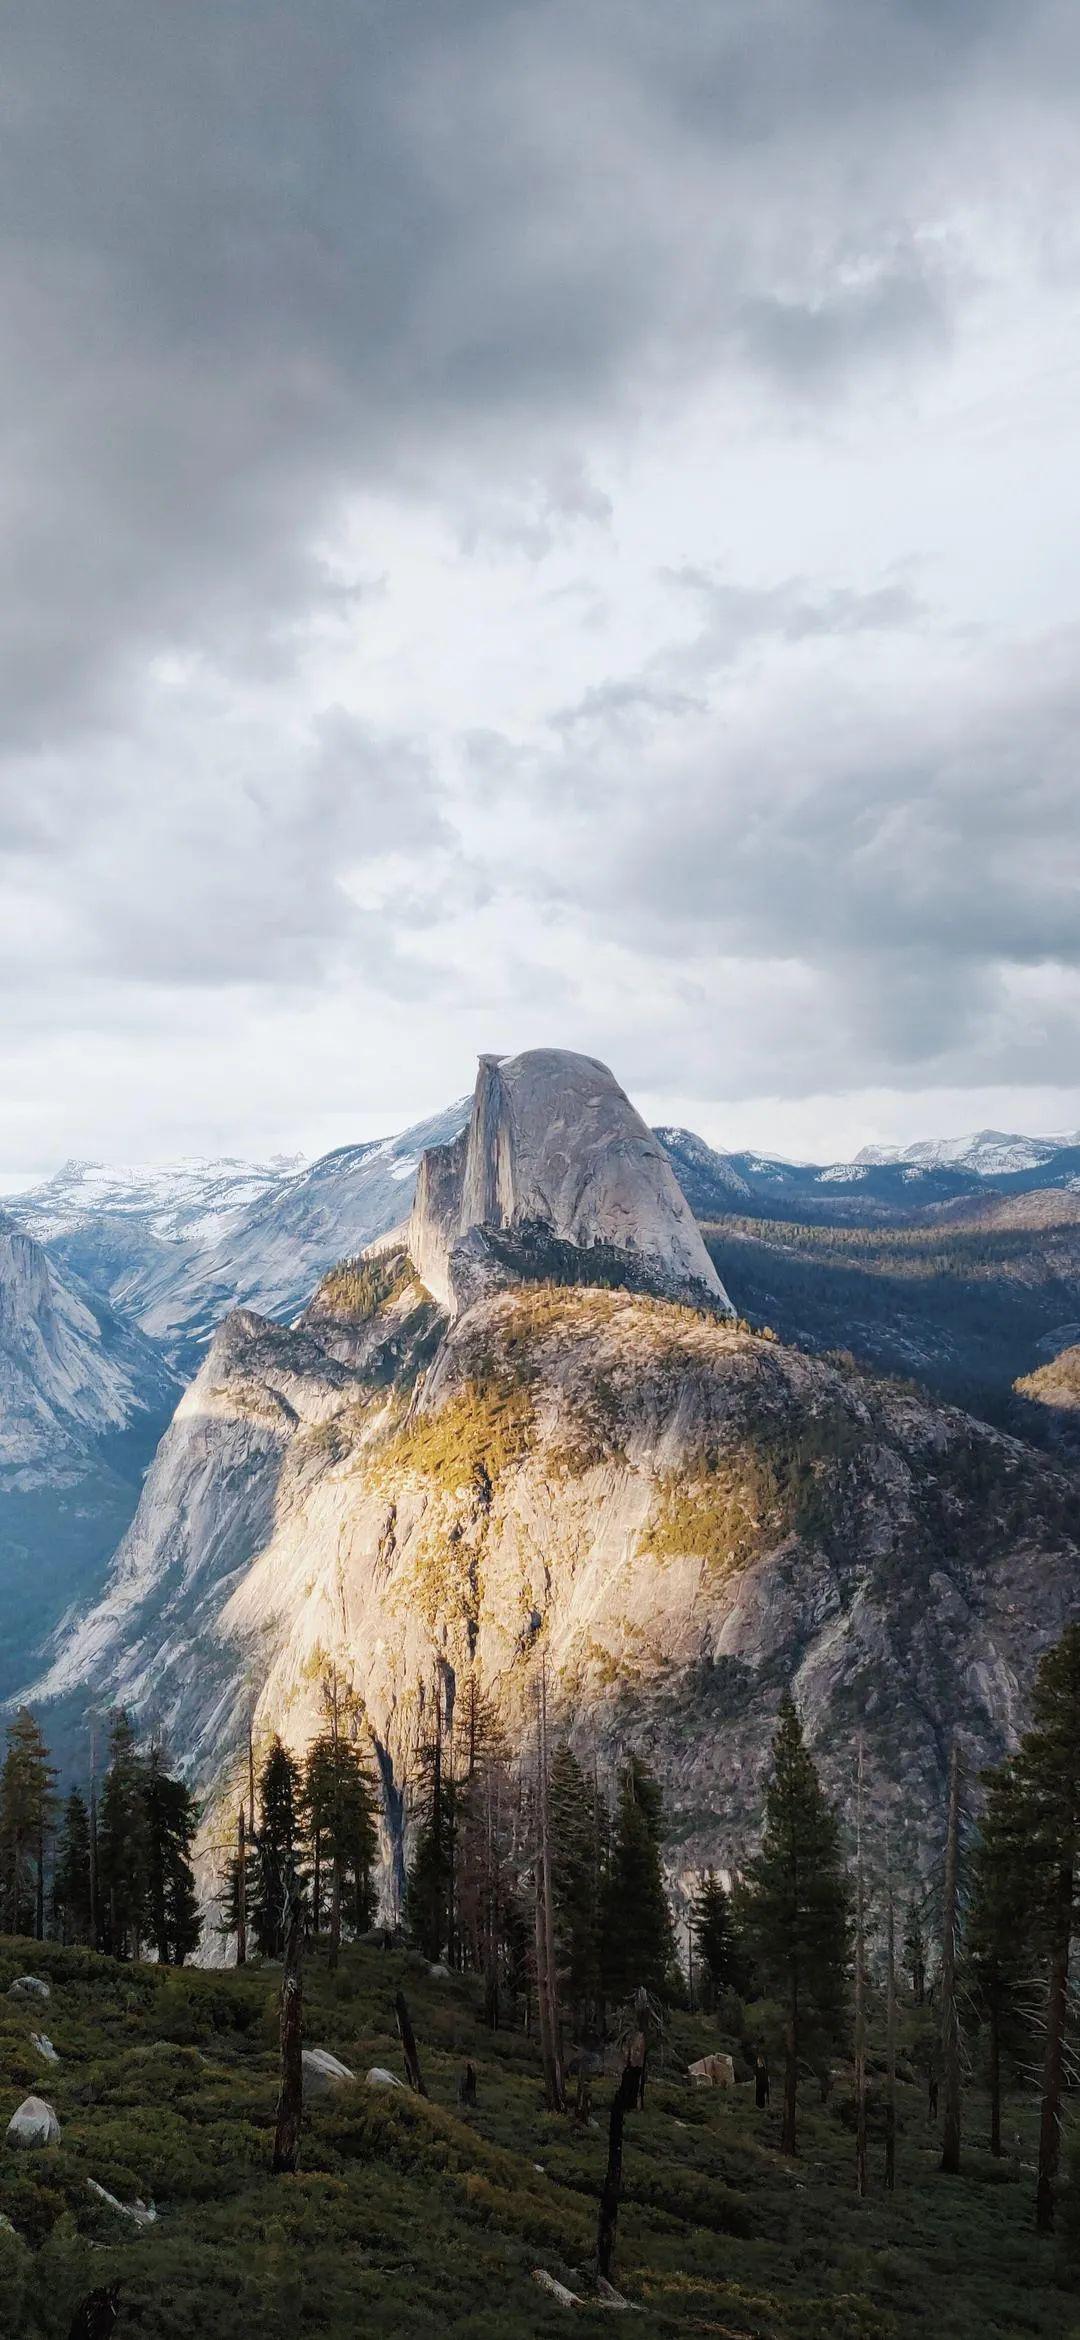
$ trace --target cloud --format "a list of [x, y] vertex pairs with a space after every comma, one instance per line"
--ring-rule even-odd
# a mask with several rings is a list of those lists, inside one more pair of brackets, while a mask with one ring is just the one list
[[[777, 1087], [963, 1063], [1073, 1062], [1067, 1015], [1033, 980], [1075, 966], [1069, 785], [1074, 607], [1021, 613], [997, 634], [944, 537], [943, 505], [971, 467], [956, 533], [976, 537], [1017, 447], [1038, 446], [1045, 385], [1072, 381], [1066, 330], [1080, 271], [1069, 222], [1080, 29], [1062, 0], [1017, 11], [1002, 0], [695, 0], [665, 11], [644, 0], [412, 0], [357, 10], [353, 0], [198, 0], [150, 13], [133, 0], [13, 0], [0, 119], [0, 982], [8, 1049], [54, 1034], [73, 1125], [89, 1106], [87, 1029], [99, 1032], [92, 1097], [141, 1110], [140, 1062], [199, 1031], [199, 1071], [177, 1115], [232, 1109], [247, 1049], [279, 1059], [318, 996], [339, 1048], [362, 1019], [378, 1094], [392, 1094], [426, 1015], [434, 1080], [454, 1029], [552, 1016], [710, 1086], [745, 1084], [771, 1051]], [[1047, 577], [1068, 579], [1072, 532], [1063, 489], [1042, 497]], [[1000, 413], [986, 402], [1023, 360], [1034, 383]], [[740, 1038], [720, 1029], [738, 969]]]

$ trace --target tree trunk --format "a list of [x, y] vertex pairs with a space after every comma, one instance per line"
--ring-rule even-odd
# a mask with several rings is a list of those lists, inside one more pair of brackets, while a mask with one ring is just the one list
[[989, 2073], [990, 2095], [990, 2149], [993, 2156], [1002, 2157], [1001, 2118], [1001, 2013], [997, 1986], [992, 1986], [989, 2011]]
[[608, 2159], [599, 2205], [597, 2252], [598, 2274], [610, 2283], [613, 2269], [619, 2204], [621, 2195], [623, 2130], [626, 2111], [636, 2102], [638, 2082], [636, 2071], [628, 2064], [624, 2069], [613, 2099], [609, 2118]]
[[89, 1823], [89, 1886], [91, 1946], [96, 1950], [101, 1949], [99, 1910], [98, 1877], [98, 1837], [96, 1763], [96, 1736], [92, 1736]]
[[280, 2006], [280, 2081], [272, 2169], [274, 2174], [294, 2172], [298, 2166], [303, 2103], [303, 1997], [301, 1968], [302, 1930], [299, 1894], [294, 1890], [290, 1897], [290, 1912]]
[[783, 2039], [783, 2121], [781, 2125], [781, 2153], [795, 2153], [795, 2123], [799, 2101], [799, 1972], [796, 1965], [790, 1978], [790, 2002], [788, 2006], [788, 2028]]
[[395, 1998], [395, 2012], [398, 2030], [401, 2041], [409, 2085], [418, 2094], [426, 2097], [427, 2092], [421, 2073], [414, 2032], [408, 2007], [403, 1993], [399, 1991]]
[[945, 2095], [941, 2171], [947, 2174], [960, 2173], [961, 2109], [960, 2039], [956, 1989], [960, 1759], [958, 1746], [955, 1741], [951, 1752], [944, 1894], [941, 1987], [941, 2047]]
[[1059, 2159], [1068, 1997], [1069, 1952], [1073, 1902], [1073, 1874], [1070, 1866], [1059, 1875], [1057, 1936], [1051, 1959], [1047, 1997], [1046, 2040], [1039, 2142], [1035, 2224], [1041, 2233], [1053, 2232], [1055, 2209], [1055, 2188]]
[[541, 1675], [541, 1694], [542, 1768], [540, 1801], [545, 1983], [548, 2011], [548, 2024], [552, 2056], [555, 2109], [565, 2111], [565, 2095], [562, 2070], [562, 2046], [554, 1930], [550, 1827], [546, 1693], [546, 1662]]
[[341, 1938], [342, 1879], [342, 1861], [340, 1851], [335, 1849], [332, 1873], [330, 1941], [328, 1962], [331, 1970], [335, 1970], [339, 1965]]
[[860, 1736], [857, 1763], [856, 1839], [855, 2039], [854, 2043], [856, 2107], [856, 2185], [858, 2196], [865, 2197], [867, 2190], [867, 2092], [866, 2069], [865, 1944], [865, 1889], [863, 1840], [864, 1752]]
[[247, 1956], [247, 1907], [246, 1874], [247, 1858], [245, 1816], [242, 1801], [238, 1811], [236, 1908], [237, 1912], [237, 1966], [245, 1965]]
[[320, 1828], [316, 1824], [313, 1841], [312, 1925], [313, 1935], [318, 1938], [321, 1931], [322, 1867], [322, 1840]]
[[884, 2173], [886, 2190], [893, 2191], [895, 2184], [897, 2025], [896, 1960], [895, 1953], [895, 1900], [888, 1829], [886, 1829], [887, 1902], [886, 1923], [887, 1978], [886, 1983], [886, 2038], [887, 2072], [885, 2122], [885, 2156]]

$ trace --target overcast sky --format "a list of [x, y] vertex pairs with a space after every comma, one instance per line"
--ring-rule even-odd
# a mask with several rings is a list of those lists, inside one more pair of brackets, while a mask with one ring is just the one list
[[318, 1149], [401, 1125], [470, 1087], [476, 1051], [555, 1043], [602, 1055], [653, 1118], [688, 1121], [714, 1140], [834, 1159], [870, 1139], [1080, 1124], [1080, 9], [1067, 0], [571, 0], [7, 0], [0, 80], [0, 1176], [27, 1181], [64, 1158]]

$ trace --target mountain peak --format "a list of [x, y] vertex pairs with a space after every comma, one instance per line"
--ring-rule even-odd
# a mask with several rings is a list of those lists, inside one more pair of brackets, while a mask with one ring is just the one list
[[512, 1057], [481, 1055], [469, 1124], [451, 1144], [428, 1149], [421, 1160], [406, 1243], [422, 1281], [452, 1316], [492, 1286], [551, 1273], [561, 1280], [620, 1282], [730, 1313], [731, 1306], [665, 1153], [606, 1066], [592, 1058], [559, 1049], [535, 1049]]

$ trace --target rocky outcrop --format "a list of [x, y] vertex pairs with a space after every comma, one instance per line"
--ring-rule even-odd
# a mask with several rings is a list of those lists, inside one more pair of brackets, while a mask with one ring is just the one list
[[507, 1281], [553, 1276], [558, 1281], [614, 1283], [730, 1313], [730, 1304], [664, 1151], [605, 1066], [593, 1059], [558, 1050], [535, 1050], [510, 1058], [481, 1057], [469, 1127], [452, 1144], [429, 1151], [422, 1159], [406, 1242], [426, 1288], [451, 1315]]
[[437, 1672], [450, 1703], [475, 1679], [514, 1742], [527, 1733], [539, 1658], [546, 1657], [553, 1723], [596, 1760], [606, 1782], [626, 1747], [642, 1750], [664, 1779], [675, 1874], [741, 1859], [757, 1825], [778, 1701], [793, 1690], [831, 1793], [850, 1801], [855, 1735], [865, 1737], [868, 1823], [890, 1816], [899, 1859], [925, 1854], [940, 1818], [950, 1737], [959, 1732], [972, 1773], [998, 1756], [1023, 1724], [1034, 1665], [1080, 1604], [1074, 1485], [1046, 1456], [919, 1395], [755, 1336], [715, 1315], [628, 1291], [519, 1285], [474, 1302], [444, 1334], [400, 1257], [343, 1272], [293, 1333], [242, 1312], [227, 1328], [169, 1432], [105, 1606], [75, 1633], [52, 1682], [88, 1682], [101, 1703], [122, 1697], [148, 1728], [163, 1728], [210, 1804], [206, 1844], [216, 1841], [215, 1793], [234, 1796], [249, 1721], [302, 1749], [320, 1724], [320, 1681], [331, 1664], [362, 1698], [383, 1786], [388, 1893], [402, 1876], [404, 1792]]

